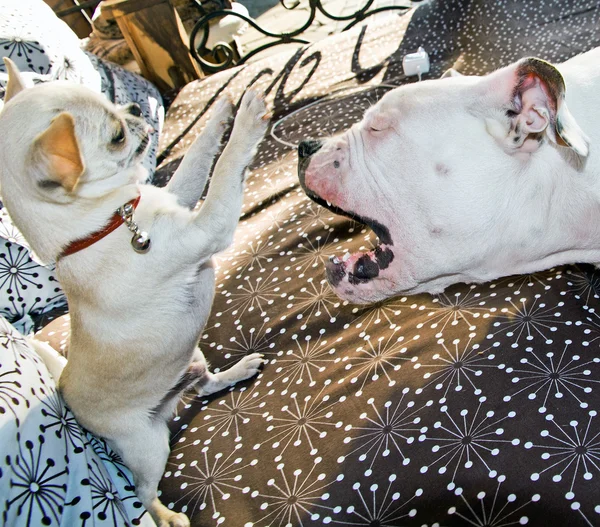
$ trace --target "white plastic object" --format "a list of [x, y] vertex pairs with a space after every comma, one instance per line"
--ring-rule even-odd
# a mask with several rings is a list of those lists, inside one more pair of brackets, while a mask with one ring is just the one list
[[[227, 15], [221, 18], [213, 19], [208, 23], [210, 28], [207, 42], [205, 44], [206, 48], [213, 49], [217, 43], [222, 42], [228, 43], [233, 41], [245, 31], [248, 25], [244, 20], [233, 15]], [[238, 14], [243, 15], [249, 18], [249, 11], [245, 6], [238, 2], [233, 1], [231, 5], [231, 10]], [[201, 36], [201, 32], [197, 33]]]
[[417, 52], [408, 54], [404, 56], [402, 62], [404, 74], [407, 76], [411, 76], [418, 75], [421, 81], [421, 75], [429, 72], [430, 64], [429, 57], [426, 51], [421, 47], [419, 47]]

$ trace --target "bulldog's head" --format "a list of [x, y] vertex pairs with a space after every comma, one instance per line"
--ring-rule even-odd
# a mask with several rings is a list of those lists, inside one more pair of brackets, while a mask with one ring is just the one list
[[[441, 79], [407, 85], [391, 91], [365, 113], [364, 119], [342, 134], [323, 141], [307, 140], [299, 145], [299, 179], [308, 196], [334, 212], [351, 217], [371, 228], [380, 240], [375, 250], [332, 258], [326, 267], [328, 281], [340, 297], [356, 303], [374, 302], [400, 293], [439, 292], [453, 283], [486, 281], [500, 276], [533, 271], [574, 260], [577, 251], [587, 244], [587, 237], [600, 236], [597, 227], [592, 234], [580, 226], [581, 219], [566, 210], [576, 202], [579, 209], [592, 203], [575, 184], [575, 197], [571, 180], [581, 176], [588, 154], [588, 140], [566, 106], [564, 78], [553, 65], [531, 57], [484, 77], [466, 77], [452, 73]], [[573, 231], [581, 238], [574, 243]]]

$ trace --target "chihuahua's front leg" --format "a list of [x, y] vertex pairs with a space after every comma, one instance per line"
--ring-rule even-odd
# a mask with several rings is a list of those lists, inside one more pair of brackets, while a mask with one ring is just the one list
[[268, 128], [268, 115], [263, 97], [254, 91], [248, 91], [242, 98], [229, 141], [217, 162], [206, 199], [194, 221], [194, 226], [199, 232], [194, 238], [200, 246], [199, 250], [204, 254], [212, 255], [225, 249], [231, 244], [241, 210], [243, 199], [243, 184], [246, 170], [255, 155], [256, 149]]
[[197, 203], [203, 192], [216, 155], [219, 149], [224, 132], [233, 114], [233, 103], [225, 97], [218, 100], [214, 107], [212, 115], [201, 134], [195, 140], [186, 154], [166, 187], [168, 191], [177, 196], [179, 205], [192, 209]]

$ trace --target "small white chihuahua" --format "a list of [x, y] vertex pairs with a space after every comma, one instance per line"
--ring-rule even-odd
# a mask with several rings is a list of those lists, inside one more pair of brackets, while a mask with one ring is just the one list
[[201, 394], [210, 394], [256, 374], [263, 361], [261, 354], [249, 354], [227, 371], [211, 374], [197, 343], [210, 312], [214, 291], [214, 272], [210, 257], [230, 246], [241, 210], [244, 175], [267, 128], [268, 118], [263, 99], [251, 90], [242, 98], [229, 141], [215, 166], [213, 180], [204, 203], [198, 212], [192, 212], [201, 196], [234, 105], [223, 99], [214, 108], [214, 114], [165, 189], [136, 184], [144, 174], [140, 162], [146, 151], [150, 129], [136, 104], [120, 109], [85, 87], [56, 81], [26, 89], [18, 70], [10, 60], [5, 59], [9, 75], [4, 108], [0, 116], [0, 183], [4, 204], [36, 254], [45, 261], [57, 261], [57, 274], [67, 296], [71, 319], [71, 332], [66, 367], [47, 346], [33, 342], [59, 380], [61, 395], [82, 426], [108, 441], [133, 473], [137, 495], [159, 526], [188, 527], [188, 517], [169, 510], [157, 498], [157, 488], [169, 454], [168, 422], [183, 390], [193, 385]]

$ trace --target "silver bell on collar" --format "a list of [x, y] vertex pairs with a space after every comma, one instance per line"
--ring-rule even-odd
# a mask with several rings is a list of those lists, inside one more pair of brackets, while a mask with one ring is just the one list
[[126, 226], [133, 234], [133, 236], [130, 243], [135, 251], [140, 254], [145, 254], [150, 250], [151, 242], [149, 235], [146, 231], [142, 231], [138, 226], [133, 217], [135, 208], [129, 203], [128, 203], [118, 209], [117, 212], [122, 218]]
[[134, 235], [131, 240], [131, 244], [134, 250], [138, 253], [143, 254], [149, 251], [151, 243], [151, 241], [147, 232], [138, 230]]

